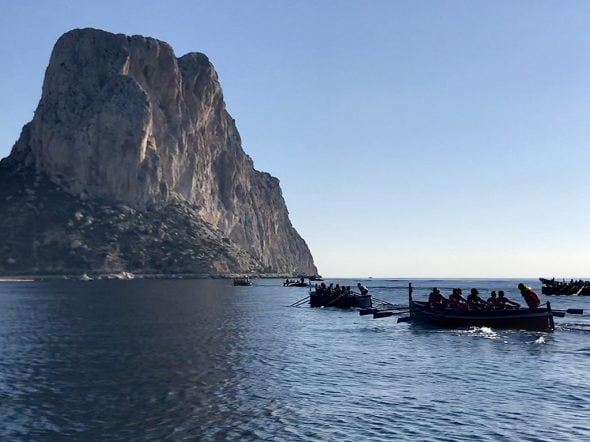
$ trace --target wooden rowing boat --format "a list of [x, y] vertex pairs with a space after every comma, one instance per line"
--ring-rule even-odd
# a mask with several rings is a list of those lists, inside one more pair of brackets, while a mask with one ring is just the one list
[[541, 293], [545, 295], [554, 296], [590, 296], [590, 281], [581, 281], [561, 282], [544, 278], [538, 278], [542, 284]]
[[318, 293], [314, 291], [310, 293], [309, 299], [310, 307], [328, 307], [351, 308], [368, 308], [372, 307], [372, 299], [371, 295], [344, 294], [340, 294]]
[[308, 285], [307, 283], [303, 282], [293, 282], [287, 284], [283, 283], [283, 287], [307, 287]]
[[470, 327], [471, 326], [510, 329], [516, 329], [545, 331], [554, 329], [553, 316], [549, 302], [545, 308], [529, 309], [524, 308], [500, 310], [461, 310], [455, 309], [433, 308], [427, 302], [411, 301], [409, 310], [411, 322], [422, 323], [439, 327], [452, 328]]
[[554, 321], [550, 303], [548, 301], [545, 307], [533, 309], [523, 308], [513, 309], [491, 310], [449, 309], [445, 308], [433, 307], [427, 302], [413, 301], [411, 284], [410, 283], [409, 296], [409, 318], [411, 322], [446, 328], [479, 327], [485, 327], [507, 329], [516, 329], [540, 331], [554, 330]]

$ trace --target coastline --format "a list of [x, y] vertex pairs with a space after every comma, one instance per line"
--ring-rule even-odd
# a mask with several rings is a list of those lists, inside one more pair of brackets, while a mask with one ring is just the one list
[[193, 273], [185, 274], [181, 273], [175, 274], [136, 274], [125, 272], [120, 273], [94, 274], [95, 273], [73, 274], [28, 275], [10, 275], [0, 276], [0, 283], [18, 283], [33, 282], [56, 281], [85, 281], [108, 280], [133, 280], [137, 279], [146, 280], [210, 279], [233, 279], [248, 276], [249, 278], [264, 279], [293, 278], [295, 276], [291, 274], [279, 274], [269, 273], [259, 274], [255, 273], [245, 274], [205, 274]]

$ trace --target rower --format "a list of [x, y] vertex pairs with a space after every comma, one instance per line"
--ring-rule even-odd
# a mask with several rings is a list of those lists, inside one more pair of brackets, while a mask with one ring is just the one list
[[488, 304], [483, 299], [479, 297], [479, 292], [476, 288], [472, 288], [470, 292], [470, 294], [467, 299], [467, 302], [470, 308], [476, 308], [474, 309], [484, 308], [488, 306]]
[[432, 307], [439, 308], [446, 307], [447, 303], [448, 305], [448, 300], [443, 296], [438, 288], [433, 288], [433, 291], [430, 293], [429, 298], [429, 302]]
[[461, 293], [461, 289], [456, 288], [452, 290], [452, 295], [449, 296], [448, 302], [450, 307], [457, 308], [466, 308], [467, 306], [467, 301], [463, 297]]
[[511, 308], [513, 307], [520, 308], [520, 304], [517, 303], [512, 301], [505, 297], [504, 291], [501, 289], [498, 293], [498, 299], [497, 301], [499, 306], [501, 306], [505, 308]]
[[519, 289], [529, 308], [530, 309], [537, 309], [540, 305], [540, 300], [537, 294], [530, 287], [526, 287], [523, 283], [518, 284], [518, 289]]
[[496, 291], [492, 291], [491, 294], [490, 298], [487, 299], [487, 303], [492, 306], [495, 307], [500, 306], [497, 296]]
[[357, 283], [357, 286], [362, 296], [363, 295], [367, 295], [369, 291], [368, 288], [360, 283]]

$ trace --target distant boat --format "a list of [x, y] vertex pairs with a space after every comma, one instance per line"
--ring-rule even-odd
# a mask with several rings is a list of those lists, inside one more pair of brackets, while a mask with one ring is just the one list
[[310, 276], [309, 279], [311, 281], [324, 281], [324, 279], [319, 275], [313, 275], [315, 276]]
[[352, 293], [348, 294], [320, 293], [314, 291], [310, 293], [309, 299], [310, 307], [328, 307], [351, 308], [368, 308], [372, 307], [372, 299], [371, 295], [360, 295]]
[[233, 285], [236, 286], [252, 286], [252, 282], [250, 281], [248, 277], [244, 277], [246, 278], [235, 278], [233, 281]]
[[541, 293], [550, 296], [590, 296], [590, 282], [581, 280], [568, 282], [562, 281], [556, 281], [554, 277], [550, 280], [545, 278], [538, 278], [542, 284]]
[[284, 287], [307, 287], [308, 285], [306, 282], [302, 281], [292, 281], [294, 282], [285, 283], [284, 281], [283, 286]]

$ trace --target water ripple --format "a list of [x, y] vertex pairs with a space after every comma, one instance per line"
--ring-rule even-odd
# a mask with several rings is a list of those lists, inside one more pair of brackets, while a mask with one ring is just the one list
[[[226, 281], [142, 281], [0, 285], [0, 434], [3, 440], [180, 440], [385, 441], [405, 439], [441, 441], [590, 440], [587, 418], [590, 411], [590, 337], [588, 316], [562, 318], [555, 333], [519, 332], [476, 327], [464, 330], [439, 330], [358, 316], [354, 311], [284, 307], [305, 295], [305, 290], [283, 289], [276, 280], [263, 280], [253, 287], [234, 288]], [[504, 289], [514, 298], [507, 281], [432, 281], [417, 283], [417, 297], [430, 285]], [[390, 302], [405, 302], [405, 281], [368, 281]], [[590, 299], [555, 299], [554, 308], [590, 308]]]

